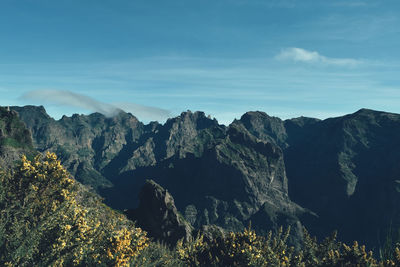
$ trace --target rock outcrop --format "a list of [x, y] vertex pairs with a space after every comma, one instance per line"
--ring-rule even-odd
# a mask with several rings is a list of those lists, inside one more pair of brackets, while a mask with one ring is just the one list
[[137, 225], [149, 233], [147, 234], [157, 240], [164, 242], [170, 245], [175, 245], [178, 240], [182, 239], [185, 241], [189, 241], [192, 236], [192, 226], [179, 213], [174, 203], [174, 200], [170, 193], [152, 180], [147, 180], [141, 190], [139, 197], [139, 207], [136, 209], [126, 211], [128, 218], [137, 222]]

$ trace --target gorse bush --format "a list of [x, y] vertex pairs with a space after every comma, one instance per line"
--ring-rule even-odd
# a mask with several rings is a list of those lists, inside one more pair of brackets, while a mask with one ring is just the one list
[[32, 161], [28, 161], [25, 156], [13, 171], [0, 174], [0, 266], [44, 266], [55, 265], [60, 266], [95, 265], [118, 266], [128, 265], [130, 261], [138, 255], [141, 250], [148, 246], [149, 242], [144, 232], [135, 226], [121, 214], [114, 211], [102, 204], [100, 199], [69, 177], [68, 173], [61, 165], [54, 154], [48, 153], [42, 159], [39, 155]]
[[320, 243], [317, 242], [316, 238], [312, 238], [304, 228], [304, 242], [302, 248], [297, 251], [292, 247], [288, 246], [287, 241], [289, 235], [290, 227], [284, 232], [282, 228], [275, 234], [269, 233], [267, 237], [259, 236], [249, 228], [242, 232], [234, 233], [230, 233], [224, 237], [220, 237], [205, 241], [201, 235], [192, 241], [187, 243], [179, 242], [176, 249], [179, 259], [189, 266], [294, 266], [298, 267], [317, 266], [331, 267], [354, 266], [400, 266], [400, 251], [398, 247], [394, 249], [395, 257], [391, 260], [384, 260], [380, 262], [373, 257], [372, 252], [367, 252], [364, 246], [359, 246], [357, 242], [350, 246], [337, 241], [335, 233]]
[[235, 233], [231, 232], [224, 237], [220, 236], [214, 239], [204, 242], [202, 236], [197, 237], [192, 243], [188, 244], [178, 243], [177, 250], [180, 258], [192, 266], [282, 266], [294, 266], [301, 261], [301, 257], [295, 253], [294, 247], [288, 247], [287, 240], [289, 236], [290, 228], [285, 231], [281, 228], [276, 234], [269, 233], [267, 237], [257, 235], [250, 227], [242, 232]]
[[291, 259], [294, 249], [288, 247], [286, 242], [289, 234], [289, 230], [284, 233], [281, 228], [278, 234], [273, 238], [271, 233], [267, 238], [256, 235], [255, 231], [249, 228], [237, 233], [230, 232], [225, 237], [221, 236], [205, 242], [203, 236], [199, 236], [192, 242], [185, 244], [179, 242], [177, 246], [177, 250], [179, 257], [189, 265], [194, 266], [260, 266], [266, 263], [276, 266], [287, 266]]

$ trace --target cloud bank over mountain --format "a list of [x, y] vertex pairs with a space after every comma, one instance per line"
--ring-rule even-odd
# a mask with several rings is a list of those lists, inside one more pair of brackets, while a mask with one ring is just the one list
[[64, 90], [32, 90], [22, 95], [20, 99], [43, 103], [74, 107], [82, 108], [92, 112], [98, 112], [110, 117], [115, 116], [121, 110], [131, 113], [141, 119], [148, 120], [164, 120], [171, 115], [168, 110], [126, 102], [127, 103], [117, 103], [111, 104], [99, 101], [91, 97], [85, 95]]

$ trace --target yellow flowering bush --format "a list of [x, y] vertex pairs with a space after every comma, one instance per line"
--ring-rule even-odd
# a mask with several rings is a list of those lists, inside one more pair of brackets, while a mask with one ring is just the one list
[[271, 233], [266, 237], [256, 235], [255, 231], [249, 227], [242, 232], [235, 233], [230, 231], [225, 237], [220, 236], [206, 242], [203, 240], [203, 236], [198, 236], [195, 240], [184, 244], [181, 240], [177, 245], [177, 253], [180, 259], [191, 266], [288, 266], [292, 257], [294, 249], [288, 246], [286, 242], [289, 234], [290, 229], [283, 233], [282, 227], [274, 237]]
[[312, 238], [304, 228], [304, 242], [302, 247], [297, 252], [293, 247], [289, 247], [287, 244], [290, 228], [284, 232], [281, 227], [276, 234], [269, 233], [267, 237], [259, 236], [249, 228], [242, 232], [234, 233], [230, 232], [224, 237], [218, 237], [207, 241], [200, 235], [195, 239], [188, 243], [178, 242], [176, 252], [179, 259], [189, 266], [292, 266], [299, 267], [318, 266], [331, 267], [354, 266], [362, 267], [364, 266], [375, 267], [400, 266], [400, 249], [395, 247], [393, 259], [379, 261], [374, 258], [372, 252], [367, 252], [365, 246], [361, 246], [355, 241], [351, 247], [336, 240], [336, 232], [320, 243], [317, 242], [316, 238]]
[[114, 211], [102, 204], [99, 198], [69, 176], [68, 172], [64, 169], [55, 154], [48, 153], [44, 156], [37, 156], [30, 162], [25, 156], [13, 171], [0, 174], [0, 265], [19, 266], [51, 265], [62, 266], [94, 265], [121, 266], [128, 265], [130, 261], [138, 255], [141, 250], [148, 246], [149, 242], [145, 232], [136, 227], [121, 214]]

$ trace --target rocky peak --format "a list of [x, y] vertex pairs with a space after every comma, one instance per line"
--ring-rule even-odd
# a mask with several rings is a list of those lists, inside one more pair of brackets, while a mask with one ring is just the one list
[[182, 113], [178, 117], [168, 120], [160, 129], [158, 136], [159, 140], [163, 140], [163, 145], [166, 147], [165, 154], [160, 155], [160, 158], [169, 158], [175, 155], [183, 158], [188, 153], [196, 154], [196, 156], [200, 155], [209, 144], [211, 140], [214, 140], [216, 136], [224, 135], [225, 127], [218, 124], [217, 120], [208, 118], [203, 112], [194, 112], [188, 111]]
[[192, 226], [179, 214], [175, 205], [174, 200], [170, 193], [152, 180], [147, 180], [139, 194], [139, 207], [134, 210], [129, 210], [126, 212], [128, 217], [132, 220], [137, 221], [137, 225], [148, 232], [150, 236], [156, 239], [167, 243], [174, 246], [178, 240], [183, 239], [187, 242], [191, 237]]
[[362, 108], [360, 109], [354, 113], [352, 114], [372, 114], [383, 113], [387, 113], [385, 112], [375, 111], [375, 110], [364, 108]]
[[217, 123], [216, 119], [212, 119], [206, 116], [204, 112], [199, 111], [193, 112], [189, 110], [181, 113], [180, 116], [168, 120], [165, 125], [166, 127], [171, 126], [171, 127], [188, 128], [192, 128], [196, 130], [199, 130], [207, 128], [214, 126], [218, 126], [218, 121]]
[[367, 109], [361, 109], [356, 112], [355, 113], [344, 116], [343, 117], [344, 120], [349, 121], [349, 120], [354, 121], [358, 121], [358, 124], [362, 123], [367, 124], [374, 125], [378, 125], [385, 124], [381, 126], [386, 126], [388, 123], [393, 124], [393, 123], [397, 123], [400, 121], [400, 117], [399, 114], [392, 113]]
[[295, 125], [298, 127], [304, 127], [315, 124], [316, 123], [322, 120], [319, 120], [321, 119], [306, 117], [302, 116], [300, 117], [289, 119], [284, 121], [285, 126], [289, 125], [287, 124]]
[[47, 113], [44, 107], [43, 106], [25, 105], [27, 106], [20, 107], [16, 106], [12, 106], [11, 109], [16, 111], [19, 113], [30, 114], [35, 117], [51, 118]]
[[16, 111], [21, 119], [22, 120], [23, 120], [28, 127], [29, 128], [33, 127], [37, 127], [42, 124], [48, 121], [52, 121], [53, 120], [46, 112], [45, 108], [42, 106], [38, 106], [26, 105], [28, 106], [21, 107], [15, 106], [11, 107], [11, 110]]
[[282, 147], [286, 146], [285, 141], [287, 137], [287, 134], [282, 120], [276, 117], [272, 117], [263, 112], [257, 111], [250, 112], [246, 112], [238, 122], [237, 120], [233, 123], [239, 123], [243, 125], [249, 132], [258, 138], [267, 141], [272, 142]]

